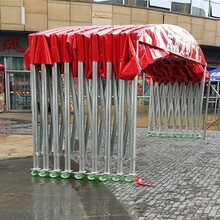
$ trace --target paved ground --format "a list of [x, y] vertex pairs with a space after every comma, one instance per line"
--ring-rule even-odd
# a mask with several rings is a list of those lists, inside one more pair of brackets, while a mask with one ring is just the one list
[[[0, 114], [0, 174], [1, 178], [0, 185], [0, 220], [30, 220], [34, 219], [41, 220], [79, 220], [83, 219], [100, 220], [104, 219], [113, 220], [128, 220], [132, 218], [128, 212], [116, 198], [112, 192], [103, 184], [98, 182], [78, 181], [72, 179], [68, 180], [44, 178], [32, 177], [30, 174], [30, 168], [32, 168], [32, 137], [30, 115], [28, 114], [20, 115], [22, 114]], [[77, 167], [77, 164], [73, 164], [73, 167]]]
[[0, 185], [0, 220], [79, 220], [83, 219], [94, 220], [104, 219], [121, 220], [127, 220], [132, 219], [112, 193], [104, 185], [97, 182], [79, 181], [66, 180], [60, 179], [38, 178], [32, 177], [30, 174], [29, 169], [32, 165], [32, 158], [27, 158], [25, 159], [20, 159], [4, 160], [0, 161], [0, 174], [1, 178]]
[[[135, 219], [144, 220], [170, 219], [199, 220], [220, 219], [220, 132], [208, 131], [206, 140], [198, 139], [171, 139], [147, 138], [145, 129], [139, 128], [137, 131], [137, 174], [142, 177], [144, 182], [154, 185], [156, 187], [138, 187], [132, 183], [116, 183], [108, 182], [100, 185], [104, 185], [106, 189], [113, 194], [116, 199], [125, 210]], [[4, 145], [12, 136], [7, 136], [4, 142], [2, 138], [5, 135], [0, 135], [0, 146]], [[117, 219], [111, 216], [114, 211], [107, 217], [108, 210], [103, 217], [97, 218], [93, 216], [96, 219]], [[15, 146], [25, 145], [26, 141], [19, 142], [18, 137]], [[23, 135], [27, 140], [31, 140], [31, 135]], [[38, 178], [37, 177], [36, 181], [46, 181]], [[86, 211], [87, 203], [82, 210]], [[10, 160], [4, 160], [4, 162], [10, 162]], [[99, 203], [92, 207], [98, 207]], [[93, 183], [88, 183], [94, 187]], [[100, 192], [94, 195], [100, 195]], [[99, 199], [95, 197], [94, 201]], [[10, 139], [14, 140], [15, 136]], [[30, 146], [27, 151], [31, 150]], [[18, 150], [19, 147], [14, 147]], [[39, 191], [42, 188], [38, 187]], [[42, 219], [49, 219], [47, 218], [39, 218]]]
[[145, 135], [145, 130], [138, 128], [137, 147], [137, 172], [143, 179], [146, 182], [154, 185], [154, 188], [138, 188], [134, 186], [130, 186], [122, 187], [118, 185], [107, 183], [108, 187], [131, 214], [135, 214], [139, 220], [145, 219], [147, 220], [151, 219], [155, 220], [160, 219], [186, 219], [191, 220], [220, 219], [220, 132], [208, 132], [207, 140], [183, 139], [159, 139], [157, 138], [147, 139]]
[[31, 117], [31, 113], [27, 113], [23, 114], [19, 113], [0, 113], [0, 150], [1, 148], [0, 155], [0, 159], [7, 159], [19, 157], [31, 156], [32, 154], [32, 132]]

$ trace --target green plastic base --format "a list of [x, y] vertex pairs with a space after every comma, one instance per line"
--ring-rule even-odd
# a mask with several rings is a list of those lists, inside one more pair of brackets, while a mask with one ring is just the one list
[[125, 176], [124, 179], [125, 182], [134, 182], [135, 180], [134, 176]]
[[61, 176], [60, 174], [61, 178], [65, 179], [69, 179], [71, 175], [70, 173], [64, 173], [66, 172], [62, 173], [61, 172]]
[[102, 182], [104, 182], [108, 181], [109, 177], [107, 176], [98, 176], [98, 180]]
[[40, 171], [39, 174], [40, 177], [45, 178], [43, 177], [48, 177], [49, 176], [49, 172], [47, 171]]
[[48, 175], [52, 178], [56, 178], [60, 177], [60, 173], [58, 172], [52, 172]]
[[165, 133], [149, 133], [151, 132], [147, 133], [147, 137], [153, 137], [168, 138], [166, 137], [171, 138], [197, 138], [195, 139], [201, 138], [201, 135], [199, 134], [180, 134], [176, 133], [175, 135], [175, 133], [171, 134]]
[[97, 179], [97, 176], [95, 175], [89, 174], [88, 176], [87, 174], [87, 178], [89, 181], [93, 181]]
[[74, 173], [74, 178], [78, 180], [82, 180], [84, 178], [84, 174], [80, 174], [76, 173], [75, 175]]
[[[130, 175], [126, 176], [122, 177], [124, 176], [116, 175], [112, 176], [105, 174], [101, 175], [87, 174], [89, 175], [82, 173], [76, 173], [75, 172], [74, 177], [77, 180], [81, 180], [85, 177], [90, 181], [94, 181], [98, 179], [101, 182], [105, 182], [111, 179], [114, 182], [124, 182], [122, 181], [129, 182], [133, 182], [135, 181], [135, 177]], [[65, 172], [60, 172], [56, 171], [52, 172], [40, 170], [41, 171], [36, 170], [32, 170], [31, 173], [32, 176], [37, 177], [37, 176], [44, 177], [58, 178], [60, 177], [63, 179], [67, 179], [71, 178], [71, 173]]]
[[122, 177], [120, 176], [112, 176], [111, 178], [113, 182], [121, 182], [122, 181]]
[[35, 177], [38, 176], [39, 176], [39, 171], [33, 170], [31, 171], [31, 175]]

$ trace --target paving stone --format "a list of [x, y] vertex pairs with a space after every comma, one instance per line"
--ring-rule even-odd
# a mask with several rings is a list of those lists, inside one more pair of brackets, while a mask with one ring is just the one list
[[[210, 212], [210, 217], [216, 214], [211, 209], [219, 204], [220, 204], [220, 198], [215, 194], [220, 191], [220, 183], [216, 183], [219, 179], [215, 177], [219, 173], [217, 169], [213, 167], [213, 159], [215, 159], [215, 165], [220, 168], [220, 150], [217, 142], [220, 142], [220, 134], [219, 136], [213, 132], [207, 132], [207, 140], [191, 140], [185, 139], [178, 142], [176, 140], [168, 139], [139, 139], [143, 134], [144, 130], [138, 128], [137, 141], [137, 173], [139, 172], [142, 178], [151, 182], [156, 187], [145, 191], [142, 190], [143, 194], [142, 197], [149, 201], [149, 203], [145, 203], [145, 212], [144, 216], [148, 219], [147, 216], [151, 213], [157, 214], [154, 218], [163, 219], [169, 219], [173, 214], [180, 219], [184, 219], [184, 217], [201, 220], [198, 218], [207, 218]], [[140, 197], [135, 201], [136, 207], [138, 207], [143, 201]], [[163, 207], [163, 215], [159, 214], [159, 207]], [[109, 185], [107, 186], [110, 188], [113, 186]], [[136, 213], [138, 213], [138, 209], [136, 208]], [[136, 191], [137, 195], [140, 192]], [[118, 198], [120, 201], [120, 196]]]
[[[144, 183], [152, 184], [155, 188], [149, 187], [136, 187], [135, 183], [118, 184], [111, 182], [103, 183], [114, 195], [121, 203], [126, 210], [133, 216], [140, 220], [144, 219], [149, 220], [148, 216], [153, 216], [154, 219], [190, 219], [197, 220], [220, 219], [220, 213], [219, 209], [220, 203], [220, 149], [219, 145], [220, 141], [220, 132], [207, 131], [207, 136], [206, 140], [198, 139], [174, 139], [146, 138], [146, 129], [137, 128], [137, 154], [136, 173], [142, 178]], [[3, 129], [3, 132], [22, 132], [24, 131], [31, 134], [31, 124], [26, 122], [22, 125], [20, 131], [18, 122], [15, 120], [9, 124], [13, 129]], [[112, 165], [117, 166], [116, 162]]]

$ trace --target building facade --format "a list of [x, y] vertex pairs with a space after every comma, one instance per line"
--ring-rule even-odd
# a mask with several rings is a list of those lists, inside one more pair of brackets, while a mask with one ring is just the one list
[[4, 81], [5, 85], [1, 86], [0, 97], [0, 108], [1, 106], [1, 100], [5, 99], [5, 105], [4, 110], [9, 111], [30, 111], [31, 106], [30, 101], [30, 72], [25, 70], [23, 58], [24, 52], [28, 46], [28, 34], [38, 31], [67, 26], [100, 25], [115, 25], [138, 24], [172, 24], [180, 26], [190, 32], [200, 44], [205, 55], [208, 65], [208, 69], [212, 69], [220, 66], [220, 0], [125, 0], [96, 0], [92, 1], [82, 0], [77, 1], [67, 0], [0, 0], [0, 64], [4, 64]]

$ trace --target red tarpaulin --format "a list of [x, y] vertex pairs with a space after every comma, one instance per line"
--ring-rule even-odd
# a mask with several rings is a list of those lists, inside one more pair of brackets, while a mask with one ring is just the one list
[[98, 62], [98, 72], [103, 78], [106, 74], [106, 62], [112, 62], [114, 71], [117, 78], [127, 80], [133, 80], [136, 75], [142, 71], [146, 73], [151, 78], [157, 82], [169, 82], [173, 83], [176, 81], [188, 83], [201, 82], [204, 78], [204, 70], [206, 63], [203, 53], [199, 45], [191, 35], [185, 30], [176, 25], [136, 25], [114, 26], [96, 26], [68, 27], [39, 32], [29, 35], [29, 47], [24, 56], [27, 69], [30, 68], [30, 64], [47, 64], [52, 65], [56, 62], [61, 63], [67, 62], [72, 64], [74, 76], [77, 76], [77, 63], [80, 61], [84, 63], [85, 74], [86, 78], [91, 78], [92, 64], [93, 61]]
[[0, 71], [4, 71], [4, 65], [2, 64], [0, 64]]

